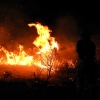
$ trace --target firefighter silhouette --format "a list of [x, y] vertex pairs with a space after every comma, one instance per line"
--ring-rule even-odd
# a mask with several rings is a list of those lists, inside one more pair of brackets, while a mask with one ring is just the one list
[[77, 41], [76, 47], [76, 51], [78, 55], [79, 61], [80, 62], [78, 68], [77, 66], [78, 71], [78, 75], [76, 83], [77, 92], [83, 94], [84, 90], [86, 86], [87, 83], [88, 87], [91, 87], [88, 89], [92, 90], [89, 92], [94, 93], [95, 91], [95, 59], [96, 51], [96, 47], [92, 40], [90, 40], [90, 34], [88, 30], [86, 29], [84, 29], [81, 34], [81, 39]]

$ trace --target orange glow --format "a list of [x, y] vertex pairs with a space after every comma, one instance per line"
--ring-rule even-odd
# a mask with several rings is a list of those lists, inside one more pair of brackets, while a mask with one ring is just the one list
[[[19, 45], [15, 50], [11, 52], [6, 49], [2, 46], [0, 46], [0, 65], [5, 68], [9, 66], [10, 67], [10, 69], [13, 64], [14, 66], [12, 68], [16, 67], [14, 68], [18, 69], [16, 68], [20, 69], [19, 73], [25, 73], [23, 72], [27, 69], [27, 72], [31, 67], [31, 71], [35, 74], [32, 76], [36, 75], [36, 78], [39, 74], [40, 76], [38, 77], [43, 77], [44, 79], [44, 76], [49, 77], [51, 76], [48, 76], [57, 72], [58, 69], [59, 71], [61, 67], [62, 69], [64, 65], [66, 68], [66, 63], [68, 68], [74, 68], [75, 66], [74, 62], [71, 60], [67, 60], [62, 57], [59, 57], [58, 52], [60, 55], [60, 51], [59, 53], [60, 50], [59, 47], [60, 47], [54, 37], [51, 37], [50, 35], [52, 31], [46, 26], [44, 26], [39, 23], [31, 23], [27, 25], [30, 27], [35, 27], [37, 29], [38, 37], [31, 43], [36, 46], [32, 47], [34, 48], [31, 48], [32, 53], [30, 55], [26, 53], [25, 48], [24, 50], [24, 46], [19, 44]], [[25, 68], [28, 66], [29, 68]], [[62, 53], [61, 56], [63, 56]], [[68, 56], [67, 54], [66, 56]], [[10, 66], [8, 65], [12, 65]]]
[[75, 68], [75, 65], [72, 60], [68, 60], [67, 62], [68, 64], [68, 68]]
[[33, 43], [36, 47], [38, 50], [35, 55], [31, 55], [31, 56], [26, 53], [23, 46], [22, 45], [18, 45], [20, 46], [15, 50], [16, 51], [10, 52], [3, 47], [0, 48], [0, 53], [2, 53], [0, 60], [0, 64], [3, 65], [3, 64], [6, 65], [18, 65], [33, 66], [37, 66], [41, 68], [47, 68], [47, 69], [54, 65], [56, 57], [57, 50], [59, 49], [57, 42], [56, 42], [54, 37], [50, 37], [50, 32], [53, 32], [46, 26], [44, 26], [39, 23], [34, 24], [33, 22], [32, 24], [28, 24], [29, 27], [34, 27], [32, 26], [36, 27], [38, 35], [39, 35]]

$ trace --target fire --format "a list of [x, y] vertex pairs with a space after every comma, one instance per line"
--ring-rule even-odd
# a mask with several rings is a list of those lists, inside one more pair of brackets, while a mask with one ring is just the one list
[[67, 62], [68, 64], [68, 68], [75, 68], [75, 62], [74, 64], [72, 60], [68, 60]]
[[49, 68], [54, 65], [56, 56], [56, 53], [58, 49], [58, 45], [57, 42], [56, 42], [54, 37], [50, 37], [50, 32], [52, 32], [47, 26], [43, 26], [39, 23], [36, 24], [32, 23], [33, 24], [28, 24], [30, 27], [35, 26], [37, 30], [38, 35], [39, 35], [33, 43], [38, 49], [38, 52], [37, 53], [39, 57], [39, 61], [41, 61], [37, 63], [43, 67], [48, 68]]
[[59, 50], [58, 44], [55, 40], [55, 38], [50, 36], [50, 32], [53, 32], [46, 26], [44, 26], [39, 23], [32, 23], [27, 25], [30, 27], [34, 27], [32, 26], [36, 27], [38, 35], [39, 35], [33, 43], [36, 47], [38, 50], [35, 55], [31, 55], [31, 56], [26, 53], [23, 46], [22, 45], [18, 45], [20, 46], [15, 50], [16, 51], [10, 52], [3, 47], [0, 48], [0, 53], [2, 53], [1, 56], [0, 60], [0, 64], [9, 65], [18, 65], [33, 66], [37, 66], [43, 68], [47, 68], [47, 69], [54, 65], [55, 63], [56, 55], [58, 48]]
[[12, 65], [31, 65], [33, 57], [34, 56], [28, 56], [24, 50], [22, 45], [18, 45], [20, 46], [17, 48], [19, 48], [19, 52], [17, 53], [7, 51], [3, 46], [0, 50], [1, 51], [3, 51], [5, 55], [5, 57], [3, 56], [2, 58], [1, 56], [0, 63], [1, 64], [9, 65], [7, 64]]
[[58, 45], [56, 41], [55, 43], [55, 38], [54, 37], [50, 37], [50, 32], [51, 32], [53, 31], [49, 30], [47, 26], [43, 26], [39, 23], [37, 24], [27, 24], [31, 27], [34, 26], [38, 29], [37, 30], [39, 37], [37, 37], [35, 41], [32, 43], [35, 44], [39, 49], [40, 47], [39, 51], [40, 49], [40, 52], [46, 52], [51, 50], [52, 49], [57, 48], [58, 50]]

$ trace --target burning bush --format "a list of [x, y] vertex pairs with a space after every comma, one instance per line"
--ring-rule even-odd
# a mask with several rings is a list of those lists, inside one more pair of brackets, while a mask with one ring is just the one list
[[[13, 66], [21, 67], [21, 66], [25, 68], [26, 66], [30, 68], [33, 68], [31, 74], [33, 80], [38, 83], [39, 81], [44, 80], [46, 82], [48, 82], [48, 80], [52, 80], [59, 78], [58, 80], [59, 80], [61, 76], [63, 77], [63, 75], [59, 75], [63, 73], [65, 77], [64, 77], [65, 79], [68, 75], [67, 73], [66, 75], [66, 70], [75, 68], [77, 59], [75, 60], [69, 59], [69, 60], [62, 57], [61, 56], [59, 50], [60, 52], [60, 46], [56, 40], [55, 39], [55, 38], [50, 36], [50, 35], [52, 31], [46, 26], [44, 26], [39, 23], [32, 23], [27, 25], [30, 27], [34, 27], [33, 26], [37, 29], [38, 36], [33, 42], [34, 47], [28, 49], [30, 53], [28, 54], [24, 48], [24, 46], [19, 44], [19, 46], [13, 51], [9, 51], [2, 46], [0, 48], [0, 65], [3, 66], [3, 65], [10, 66], [15, 67]], [[11, 76], [11, 74], [6, 72], [4, 76]], [[22, 72], [24, 71], [23, 69]]]

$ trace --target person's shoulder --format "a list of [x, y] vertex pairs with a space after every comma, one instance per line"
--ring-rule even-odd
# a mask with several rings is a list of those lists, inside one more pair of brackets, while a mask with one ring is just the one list
[[80, 47], [82, 44], [82, 40], [81, 39], [77, 41], [76, 46], [76, 47]]
[[91, 39], [90, 41], [91, 45], [95, 46], [95, 44]]

